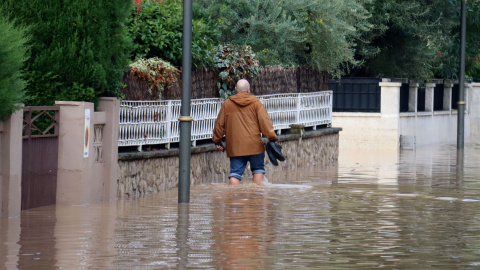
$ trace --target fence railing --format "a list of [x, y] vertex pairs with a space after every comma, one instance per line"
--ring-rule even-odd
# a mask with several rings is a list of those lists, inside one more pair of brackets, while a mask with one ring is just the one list
[[333, 112], [380, 112], [381, 103], [380, 102], [381, 99], [380, 94], [381, 90], [379, 84], [382, 80], [379, 78], [348, 78], [334, 79], [330, 80], [329, 87], [333, 92]]
[[[140, 151], [143, 145], [150, 145], [165, 144], [168, 149], [171, 143], [179, 142], [179, 123], [181, 100], [166, 100], [164, 101], [122, 101], [120, 107], [120, 119], [119, 146], [138, 146]], [[331, 124], [332, 116], [332, 91], [291, 94], [280, 94], [257, 96], [266, 108], [272, 120], [275, 129], [278, 133], [283, 129], [289, 129], [291, 124], [300, 124], [315, 129], [319, 125]], [[191, 115], [194, 120], [192, 124], [192, 144], [195, 145], [197, 140], [211, 139], [215, 121], [220, 110], [223, 100], [218, 98], [196, 99], [191, 101]]]

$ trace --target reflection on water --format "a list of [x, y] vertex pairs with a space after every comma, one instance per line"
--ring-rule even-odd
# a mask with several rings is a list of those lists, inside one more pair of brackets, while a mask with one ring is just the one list
[[338, 167], [327, 170], [316, 169], [278, 172], [268, 175], [269, 183], [261, 187], [247, 182], [233, 188], [224, 184], [208, 184], [191, 187], [191, 204], [177, 204], [177, 191], [107, 203], [75, 207], [53, 206], [23, 211], [21, 218], [0, 219], [0, 269], [260, 269], [290, 269], [296, 267], [307, 269], [369, 269], [381, 267], [392, 269], [475, 269], [480, 267], [480, 167], [480, 145], [466, 145], [462, 166], [457, 166], [457, 152], [454, 145], [419, 148], [415, 151], [402, 151], [399, 156], [386, 152], [341, 152]]

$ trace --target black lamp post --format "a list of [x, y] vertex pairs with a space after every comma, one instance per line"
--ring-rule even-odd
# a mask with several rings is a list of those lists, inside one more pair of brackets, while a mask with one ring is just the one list
[[464, 129], [465, 107], [465, 62], [466, 54], [465, 50], [466, 44], [466, 10], [467, 0], [461, 0], [461, 27], [460, 60], [460, 87], [458, 103], [457, 128], [457, 149], [464, 149]]
[[182, 90], [180, 119], [179, 117], [180, 125], [179, 166], [178, 193], [178, 203], [190, 203], [190, 171], [191, 149], [191, 128], [193, 119], [190, 115], [191, 85], [191, 69], [192, 29], [192, 0], [183, 0], [183, 39], [182, 54], [183, 58], [182, 63]]

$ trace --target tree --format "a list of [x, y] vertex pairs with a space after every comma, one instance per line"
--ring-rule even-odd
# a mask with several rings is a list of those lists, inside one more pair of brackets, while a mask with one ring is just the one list
[[27, 56], [27, 45], [28, 39], [26, 36], [24, 28], [15, 27], [3, 14], [4, 10], [0, 9], [0, 37], [0, 120], [3, 120], [14, 112], [19, 109], [18, 104], [24, 102], [24, 90], [26, 83], [22, 77], [22, 68]]
[[362, 60], [356, 59], [355, 54], [356, 49], [363, 41], [360, 35], [370, 32], [372, 25], [368, 20], [371, 16], [369, 12], [364, 8], [364, 4], [371, 1], [323, 1], [314, 0], [308, 1], [306, 17], [307, 31], [307, 45], [311, 48], [310, 51], [303, 54], [305, 59], [304, 63], [315, 67], [319, 70], [326, 71], [337, 77], [349, 72], [351, 68], [356, 67], [362, 64]]
[[320, 70], [340, 75], [345, 67], [358, 65], [360, 62], [354, 59], [356, 40], [363, 31], [367, 31], [371, 27], [367, 21], [369, 14], [363, 7], [362, 3], [369, 0], [339, 0], [335, 1], [327, 0], [240, 0], [236, 1], [224, 0], [195, 0], [196, 7], [205, 9], [204, 13], [216, 23], [221, 32], [220, 42], [227, 42], [243, 46], [250, 45], [259, 59], [261, 65], [271, 65], [278, 64], [285, 66], [311, 65]]
[[[131, 10], [128, 26], [128, 31], [134, 43], [133, 59], [157, 57], [169, 62], [176, 66], [181, 66], [182, 62], [182, 48], [183, 16], [182, 1], [178, 0], [165, 0], [161, 1], [149, 0], [144, 1], [139, 1], [137, 7]], [[192, 25], [192, 64], [195, 66], [202, 66], [211, 62], [210, 55], [211, 50], [213, 50], [218, 33], [216, 29], [210, 25], [206, 24], [202, 19], [194, 19]]]
[[118, 95], [122, 77], [129, 58], [129, 48], [130, 44], [124, 30], [124, 23], [130, 11], [131, 1], [115, 0], [108, 1], [86, 0], [71, 1], [59, 0], [4, 0], [1, 5], [11, 12], [11, 17], [15, 17], [20, 24], [29, 26], [29, 33], [32, 37], [29, 43], [31, 56], [25, 67], [26, 72], [25, 76], [28, 82], [26, 90], [31, 99], [27, 101], [29, 105], [52, 105], [55, 100], [78, 101], [95, 101], [98, 96], [107, 95]]
[[466, 64], [466, 74], [474, 80], [480, 83], [480, 1], [468, 1], [467, 26], [467, 42], [466, 51], [467, 55]]
[[[354, 75], [415, 78], [420, 79], [429, 79], [435, 77], [443, 78], [458, 79], [459, 72], [460, 28], [460, 10], [461, 4], [460, 0], [407, 0], [403, 1], [387, 0], [375, 0], [370, 3], [366, 3], [365, 7], [373, 15], [369, 20], [374, 30], [363, 34], [362, 39], [367, 41], [359, 46], [357, 52], [357, 59], [364, 59], [365, 63], [360, 69], [355, 70]], [[467, 70], [472, 70], [480, 47], [479, 39], [480, 32], [478, 26], [480, 22], [479, 11], [479, 1], [468, 1], [469, 9], [468, 13], [467, 50]]]

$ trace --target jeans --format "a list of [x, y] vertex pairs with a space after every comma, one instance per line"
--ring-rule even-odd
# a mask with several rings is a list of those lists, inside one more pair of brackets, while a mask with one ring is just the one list
[[245, 156], [233, 157], [230, 158], [230, 171], [229, 178], [232, 177], [239, 179], [240, 182], [246, 167], [248, 161], [250, 163], [250, 168], [253, 174], [265, 173], [264, 163], [265, 153], [261, 153], [261, 154]]

